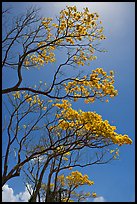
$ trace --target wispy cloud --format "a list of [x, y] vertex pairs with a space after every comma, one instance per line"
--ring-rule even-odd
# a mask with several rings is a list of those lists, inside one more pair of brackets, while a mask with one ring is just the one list
[[28, 200], [30, 197], [30, 195], [27, 188], [28, 187], [30, 190], [31, 188], [28, 184], [27, 187], [25, 189], [25, 191], [24, 192], [20, 192], [19, 194], [14, 195], [14, 192], [12, 188], [10, 188], [6, 183], [3, 187], [2, 196], [2, 202], [28, 202]]
[[107, 201], [103, 198], [105, 197], [99, 196], [101, 197], [94, 198], [93, 202], [105, 202]]

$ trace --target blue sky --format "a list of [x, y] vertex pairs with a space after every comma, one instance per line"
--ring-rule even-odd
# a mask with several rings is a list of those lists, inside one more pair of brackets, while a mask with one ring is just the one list
[[[133, 2], [81, 2], [40, 2], [42, 3], [34, 2], [3, 2], [3, 8], [6, 8], [10, 6], [13, 8], [12, 13], [13, 16], [18, 13], [23, 12], [25, 8], [31, 5], [36, 5], [41, 8], [41, 14], [46, 17], [54, 17], [67, 5], [77, 6], [78, 10], [82, 10], [83, 7], [88, 7], [91, 12], [98, 12], [105, 28], [104, 32], [107, 38], [102, 44], [102, 47], [109, 51], [106, 53], [96, 53], [97, 59], [90, 66], [89, 70], [99, 67], [103, 67], [105, 71], [114, 70], [115, 74], [115, 86], [118, 91], [118, 96], [106, 103], [96, 102], [85, 106], [81, 101], [72, 107], [77, 108], [78, 105], [83, 111], [95, 111], [99, 114], [101, 114], [104, 120], [107, 119], [113, 124], [117, 126], [117, 132], [123, 134], [128, 134], [133, 141], [133, 145], [125, 145], [120, 148], [120, 159], [105, 165], [95, 165], [83, 170], [83, 173], [88, 173], [89, 177], [93, 179], [95, 183], [93, 187], [94, 191], [108, 202], [134, 202], [135, 192], [135, 3]], [[15, 195], [24, 191], [25, 188], [22, 183], [21, 179], [16, 179], [16, 178], [7, 183], [13, 189]], [[16, 78], [11, 71], [10, 75], [7, 73], [3, 73], [3, 87], [16, 83]], [[39, 74], [39, 80], [44, 81], [45, 70], [43, 68], [40, 70], [35, 70], [31, 72], [31, 76], [33, 79], [35, 84]], [[30, 76], [24, 72], [25, 79], [25, 83], [29, 83]], [[57, 59], [62, 61], [62, 58]]]

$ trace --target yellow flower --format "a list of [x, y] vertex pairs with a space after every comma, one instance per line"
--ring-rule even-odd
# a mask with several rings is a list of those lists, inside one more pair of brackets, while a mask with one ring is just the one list
[[58, 28], [58, 25], [54, 23], [53, 22], [52, 26]]
[[53, 188], [54, 187], [54, 183], [50, 183], [50, 187]]
[[33, 100], [30, 96], [30, 98], [26, 99], [27, 102], [31, 102]]
[[67, 156], [71, 154], [70, 152], [67, 152], [63, 155]]
[[63, 187], [65, 184], [65, 178], [64, 174], [60, 175], [59, 175], [57, 179], [58, 179], [58, 180], [61, 184]]
[[24, 62], [24, 65], [27, 66], [30, 64], [29, 60], [27, 58]]
[[117, 151], [114, 153], [117, 155], [119, 155], [119, 152]]
[[20, 98], [20, 92], [18, 91], [16, 91], [14, 95], [13, 93], [14, 99], [16, 98]]
[[87, 196], [90, 196], [91, 195], [89, 191], [88, 193], [84, 194]]
[[68, 158], [67, 157], [63, 157], [63, 160], [68, 161]]
[[94, 191], [92, 194], [92, 198], [93, 196], [94, 198], [98, 196], [97, 195]]

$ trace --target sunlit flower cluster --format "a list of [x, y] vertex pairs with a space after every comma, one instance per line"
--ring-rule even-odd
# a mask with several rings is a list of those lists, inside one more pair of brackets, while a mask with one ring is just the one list
[[20, 99], [21, 97], [22, 96], [23, 96], [26, 102], [30, 104], [30, 106], [32, 106], [36, 104], [41, 108], [44, 110], [45, 110], [48, 108], [43, 105], [44, 100], [41, 100], [39, 97], [39, 95], [34, 95], [26, 94], [26, 92], [24, 91], [22, 92], [18, 91], [17, 91], [12, 94], [14, 97], [14, 99]]
[[[110, 71], [110, 75], [106, 75], [108, 74], [102, 69], [104, 68], [97, 68], [96, 70], [92, 70], [92, 73], [91, 73], [89, 78], [86, 77], [88, 76], [85, 76], [81, 79], [76, 78], [66, 84], [66, 83], [64, 84], [65, 88], [67, 94], [72, 94], [74, 97], [74, 101], [76, 101], [79, 99], [77, 98], [85, 97], [85, 103], [94, 102], [96, 98], [102, 98], [105, 96], [108, 96], [113, 97], [117, 95], [118, 93], [118, 92], [113, 85], [114, 83], [114, 75], [113, 71]], [[105, 101], [108, 102], [108, 100]], [[100, 99], [102, 100], [104, 99]]]
[[55, 116], [60, 119], [59, 120], [58, 128], [60, 128], [63, 130], [75, 130], [75, 134], [77, 134], [77, 136], [82, 136], [85, 131], [89, 134], [90, 138], [92, 139], [94, 138], [95, 140], [102, 137], [104, 142], [109, 141], [114, 142], [112, 143], [120, 145], [127, 144], [131, 144], [132, 142], [132, 140], [126, 135], [122, 135], [115, 132], [116, 128], [116, 126], [111, 126], [107, 120], [102, 120], [102, 116], [98, 114], [95, 112], [89, 112], [91, 111], [85, 112], [81, 110], [75, 110], [71, 107], [71, 103], [70, 103], [66, 100], [62, 100], [62, 103], [57, 103], [53, 105], [57, 107], [60, 109], [60, 113], [59, 113]]
[[[76, 6], [72, 7], [71, 6], [67, 6], [66, 9], [65, 9], [60, 12], [60, 16], [59, 21], [60, 19], [60, 25], [57, 27], [60, 28], [59, 33], [66, 33], [64, 32], [67, 28], [67, 34], [70, 34], [70, 36], [74, 36], [76, 40], [82, 41], [83, 36], [91, 36], [100, 38], [100, 37], [102, 38], [103, 27], [98, 27], [98, 30], [97, 27], [99, 23], [100, 25], [102, 21], [98, 21], [99, 17], [98, 13], [90, 13], [88, 9], [89, 8], [83, 8], [85, 9], [81, 12], [77, 10]], [[96, 30], [97, 28], [97, 31]], [[105, 36], [104, 37], [105, 39]]]
[[62, 198], [61, 201], [62, 202], [74, 202], [74, 200], [66, 198]]
[[[119, 149], [117, 147], [116, 149], [112, 149], [111, 148], [110, 153], [113, 154], [113, 158], [115, 159], [119, 159]], [[131, 140], [131, 142], [132, 142], [132, 141]]]
[[89, 49], [85, 48], [87, 49], [83, 48], [79, 48], [81, 49], [76, 53], [78, 54], [74, 56], [73, 59], [75, 63], [79, 66], [82, 65], [80, 66], [84, 66], [87, 61], [92, 61], [98, 58], [96, 57], [98, 56], [93, 55], [95, 51], [94, 48], [90, 47], [93, 45], [89, 45]]
[[49, 25], [53, 19], [48, 17], [46, 17], [42, 19], [42, 25], [46, 28], [48, 28]]
[[[30, 64], [30, 66], [33, 65], [38, 66], [39, 69], [39, 66], [43, 66], [46, 62], [46, 64], [50, 62], [51, 63], [55, 62], [56, 61], [55, 57], [55, 53], [54, 55], [53, 50], [56, 48], [53, 46], [49, 46], [45, 48], [41, 48], [40, 50], [41, 50], [39, 54], [33, 54], [29, 56], [25, 59], [24, 64], [27, 67], [29, 67]], [[38, 47], [40, 47], [46, 44], [45, 42], [40, 42], [39, 44], [38, 42]]]
[[94, 198], [98, 196], [97, 195], [94, 191], [92, 194], [92, 198], [93, 196]]
[[116, 134], [114, 141], [114, 143], [118, 143], [120, 146], [124, 144], [132, 144], [132, 140], [127, 136], [129, 135], [126, 135], [126, 134], [122, 136], [121, 134], [117, 135]]
[[39, 96], [37, 95], [32, 96], [28, 94], [27, 93], [24, 97], [28, 103], [29, 101], [31, 106], [35, 104], [37, 104], [42, 107], [43, 103], [43, 100], [40, 100]]
[[39, 47], [39, 51], [37, 53], [30, 55], [26, 58], [24, 62], [24, 66], [29, 66], [32, 62], [32, 64], [37, 66], [41, 66], [45, 63], [51, 62], [51, 63], [55, 62], [55, 55], [53, 52], [53, 50], [60, 46], [67, 47], [65, 46], [70, 46], [74, 48], [76, 52], [73, 56], [73, 62], [77, 64], [78, 65], [84, 66], [84, 65], [87, 61], [91, 61], [96, 59], [96, 56], [94, 56], [95, 49], [93, 41], [98, 41], [106, 39], [105, 35], [103, 33], [104, 29], [101, 24], [103, 23], [99, 20], [99, 16], [97, 12], [91, 14], [87, 7], [82, 11], [81, 12], [77, 10], [76, 6], [72, 6], [72, 7], [67, 6], [66, 9], [65, 9], [60, 12], [60, 16], [57, 18], [57, 22], [53, 22], [53, 18], [43, 18], [41, 23], [45, 29], [45, 40], [38, 43], [37, 46]]
[[83, 175], [78, 171], [73, 171], [75, 172], [71, 172], [67, 177], [66, 175], [67, 182], [69, 186], [75, 186], [76, 187], [87, 184], [88, 185], [93, 185], [94, 183], [94, 181], [89, 180], [88, 175]]
[[72, 172], [67, 176], [65, 178], [64, 174], [60, 175], [59, 177], [58, 175], [58, 181], [60, 182], [61, 186], [66, 186], [64, 185], [71, 187], [72, 187], [72, 186], [76, 188], [82, 185], [93, 185], [94, 183], [94, 181], [89, 180], [88, 175], [81, 175], [83, 174], [78, 171], [74, 171]]
[[71, 154], [68, 150], [67, 153], [64, 147], [65, 146], [58, 146], [55, 151], [55, 152], [60, 153], [63, 155], [62, 159], [66, 161], [68, 161], [68, 156]]
[[60, 186], [65, 186], [65, 178], [64, 174], [62, 174], [58, 176], [58, 182], [62, 185]]
[[14, 97], [14, 99], [18, 98], [19, 100], [20, 96], [20, 91], [17, 91], [11, 95], [15, 96]]
[[[58, 29], [57, 30], [59, 37], [63, 37], [67, 44], [74, 46], [77, 46], [78, 50], [77, 54], [74, 57], [74, 61], [76, 64], [84, 66], [85, 62], [87, 61], [91, 61], [96, 59], [96, 56], [93, 55], [95, 51], [94, 46], [92, 43], [96, 40], [102, 40], [106, 39], [106, 38], [103, 33], [104, 29], [101, 25], [103, 23], [97, 19], [99, 19], [99, 15], [96, 13], [90, 13], [88, 9], [89, 8], [86, 8], [81, 12], [77, 10], [76, 6], [72, 7], [66, 6], [68, 7], [60, 12], [60, 13]], [[86, 46], [80, 46], [80, 43], [81, 43]], [[62, 44], [64, 44], [64, 41], [62, 41]]]
[[[90, 186], [94, 184], [94, 181], [90, 180], [87, 174], [83, 175], [82, 174], [82, 173], [78, 171], [72, 171], [69, 175], [65, 176], [64, 174], [59, 175], [57, 179], [58, 181], [58, 185], [62, 188], [68, 189], [68, 192], [71, 191], [72, 196], [77, 197], [81, 196], [80, 195], [79, 193], [74, 190], [81, 186], [85, 185], [89, 185]], [[73, 202], [75, 201], [70, 199], [72, 198], [65, 196], [67, 197], [63, 197], [62, 200], [64, 202]], [[83, 194], [83, 197], [87, 198], [88, 197], [96, 197], [94, 196], [89, 192]]]

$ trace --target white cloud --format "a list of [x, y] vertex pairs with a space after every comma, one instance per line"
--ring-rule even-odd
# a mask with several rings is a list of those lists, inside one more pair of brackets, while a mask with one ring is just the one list
[[45, 162], [43, 161], [47, 158], [43, 155], [39, 155], [41, 156], [38, 156], [30, 160], [32, 162], [37, 163], [38, 161], [41, 162]]
[[14, 192], [12, 188], [10, 188], [6, 183], [3, 187], [2, 196], [2, 202], [28, 202], [28, 200], [30, 197], [30, 195], [28, 191], [27, 187], [31, 190], [30, 184], [29, 186], [28, 183], [26, 188], [25, 186], [25, 190], [24, 192], [20, 192], [19, 194], [14, 195]]
[[99, 196], [101, 197], [94, 198], [93, 202], [106, 202], [104, 198], [105, 197]]
[[14, 195], [13, 189], [12, 188], [8, 188], [10, 187], [6, 184], [7, 185], [4, 185], [2, 193], [2, 201], [5, 202], [17, 202], [16, 197]]

